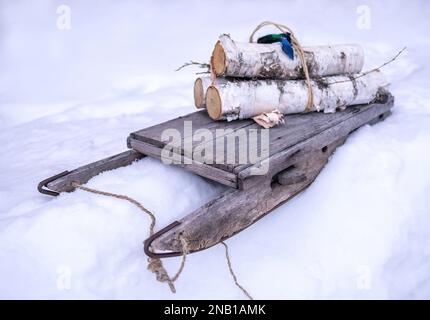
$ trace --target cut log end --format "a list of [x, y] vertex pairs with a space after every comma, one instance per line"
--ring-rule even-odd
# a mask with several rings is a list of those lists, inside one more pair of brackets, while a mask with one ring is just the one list
[[216, 76], [220, 76], [224, 74], [226, 70], [226, 55], [220, 41], [219, 40], [216, 44], [212, 54], [211, 61], [211, 65], [212, 69]]
[[222, 105], [221, 98], [218, 90], [215, 86], [211, 86], [207, 89], [206, 96], [206, 108], [210, 117], [215, 120], [217, 120], [221, 117]]
[[194, 84], [194, 100], [196, 108], [203, 108], [205, 103], [205, 94], [203, 86], [203, 83], [201, 78], [197, 78]]

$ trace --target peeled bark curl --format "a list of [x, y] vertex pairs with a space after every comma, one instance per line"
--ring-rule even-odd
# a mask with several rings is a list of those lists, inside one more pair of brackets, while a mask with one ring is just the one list
[[[206, 106], [209, 116], [215, 120], [230, 120], [251, 118], [266, 112], [277, 110], [284, 114], [300, 113], [305, 112], [308, 98], [308, 88], [304, 80], [264, 80], [230, 81], [224, 79], [223, 84], [209, 86], [206, 95]], [[314, 97], [314, 106], [310, 111], [323, 111], [330, 114], [338, 109], [343, 109], [350, 105], [367, 104], [375, 99], [380, 88], [386, 87], [388, 83], [380, 71], [375, 71], [360, 77], [356, 76], [335, 76], [311, 80]]]
[[[211, 67], [216, 76], [248, 78], [273, 79], [288, 80], [293, 79], [304, 79], [303, 67], [297, 55], [292, 61], [282, 50], [281, 43], [265, 44], [236, 42], [231, 39], [229, 35], [222, 35], [216, 44], [211, 57]], [[344, 45], [321, 46], [303, 47], [309, 72], [310, 78], [346, 74], [355, 74], [361, 72], [364, 62], [364, 53], [361, 46], [352, 44], [342, 44]]]

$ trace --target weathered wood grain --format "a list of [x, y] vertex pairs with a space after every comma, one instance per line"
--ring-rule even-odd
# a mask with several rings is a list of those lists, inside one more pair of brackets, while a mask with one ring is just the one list
[[[197, 161], [189, 159], [185, 156], [181, 156], [181, 163], [175, 165], [206, 178], [237, 189], [237, 178], [235, 174], [228, 172], [206, 164], [201, 163]], [[158, 159], [163, 160], [161, 152], [162, 152], [162, 149], [145, 142], [130, 138], [129, 143], [132, 148], [144, 154]]]
[[179, 239], [180, 235], [185, 238], [190, 251], [196, 251], [208, 248], [248, 227], [263, 216], [307, 187], [315, 178], [326, 163], [330, 155], [338, 145], [342, 144], [345, 139], [341, 139], [329, 145], [327, 151], [316, 150], [309, 154], [308, 163], [302, 168], [307, 178], [296, 183], [290, 183], [284, 186], [276, 180], [266, 179], [261, 183], [247, 190], [228, 190], [220, 196], [180, 220], [180, 224], [154, 240], [151, 250], [174, 251], [182, 252], [182, 246]]
[[[168, 141], [162, 141], [161, 134], [164, 130], [171, 128], [178, 130], [182, 134], [182, 139], [179, 144], [175, 145], [175, 152], [186, 156], [192, 159], [194, 151], [197, 147], [201, 149], [208, 148], [213, 148], [221, 140], [227, 141], [240, 133], [244, 133], [246, 140], [251, 141], [250, 134], [251, 130], [257, 130], [258, 134], [263, 130], [260, 126], [251, 120], [247, 120], [228, 122], [221, 122], [211, 121], [204, 110], [203, 110], [145, 129], [141, 130], [132, 134], [131, 138], [152, 144], [162, 149]], [[270, 129], [270, 148], [268, 154], [270, 156], [311, 137], [315, 135], [372, 107], [374, 104], [369, 105], [352, 106], [343, 111], [332, 114], [316, 113], [290, 115], [286, 117], [286, 123]], [[207, 141], [191, 141], [192, 149], [183, 147], [188, 144], [192, 138], [192, 134], [183, 132], [184, 121], [192, 121], [193, 134], [200, 129], [207, 129], [215, 136], [214, 132], [218, 129], [231, 129], [231, 132], [218, 136], [215, 140], [211, 139]], [[239, 163], [237, 158], [235, 164], [221, 163], [212, 164], [213, 160], [212, 156], [208, 157], [204, 156], [199, 161], [230, 172], [237, 173], [254, 164], [251, 163]], [[261, 151], [259, 144], [249, 144], [245, 147], [253, 148], [249, 151], [259, 155]], [[240, 147], [239, 142], [235, 141], [234, 150], [238, 151]], [[224, 159], [226, 159], [228, 150], [225, 147], [224, 154]]]
[[59, 193], [62, 192], [70, 192], [74, 190], [71, 182], [76, 182], [80, 184], [84, 184], [92, 178], [100, 173], [129, 165], [133, 162], [144, 157], [144, 155], [134, 150], [129, 150], [119, 154], [82, 166], [67, 173], [66, 175], [48, 183], [47, 186], [49, 189]]
[[345, 137], [358, 128], [368, 123], [371, 124], [383, 120], [389, 113], [395, 100], [391, 97], [385, 103], [375, 104], [367, 106], [354, 116], [340, 123], [325, 130], [317, 135], [276, 153], [272, 154], [269, 158], [265, 159], [259, 163], [249, 166], [238, 172], [238, 178], [239, 188], [244, 189], [260, 181], [261, 177], [253, 175], [253, 169], [262, 166], [267, 166], [269, 169], [267, 173], [269, 176], [281, 171], [293, 164], [301, 161], [306, 157], [309, 150], [322, 149], [334, 141], [341, 137]]
[[153, 144], [159, 147], [164, 147], [166, 142], [161, 140], [161, 134], [163, 130], [168, 128], [180, 130], [178, 131], [183, 132], [183, 123], [186, 121], [192, 121], [193, 125], [196, 129], [203, 127], [210, 124], [213, 120], [209, 118], [206, 111], [202, 110], [200, 111], [194, 112], [186, 115], [178, 117], [156, 125], [131, 133], [130, 137], [141, 141]]
[[[334, 138], [338, 137], [337, 131], [346, 131], [350, 132], [373, 119], [377, 121], [379, 116], [385, 114], [393, 105], [392, 96], [388, 96], [379, 103], [349, 107], [344, 111], [331, 114], [316, 113], [287, 116], [285, 124], [269, 129], [270, 144], [266, 145], [268, 157], [257, 163], [239, 163], [238, 154], [242, 147], [249, 148], [248, 153], [261, 154], [261, 144], [249, 143], [244, 146], [239, 144], [239, 139], [234, 139], [239, 133], [244, 135], [248, 142], [252, 140], [250, 135], [251, 129], [259, 133], [263, 130], [258, 124], [248, 121], [220, 122], [210, 121], [206, 124], [208, 118], [204, 110], [142, 130], [131, 135], [136, 150], [158, 158], [167, 141], [161, 141], [161, 132], [166, 129], [174, 128], [183, 133], [183, 121], [196, 121], [197, 125], [193, 127], [193, 132], [205, 128], [212, 132], [221, 128], [233, 130], [208, 141], [191, 143], [194, 151], [196, 147], [202, 148], [215, 146], [219, 143], [226, 145], [226, 140], [234, 141], [235, 162], [231, 164], [227, 163], [212, 163], [213, 159], [206, 158], [205, 156], [197, 161], [190, 150], [184, 150], [183, 146], [192, 136], [188, 133], [173, 150], [184, 158], [193, 161], [193, 165], [183, 165], [184, 168], [208, 178], [232, 187], [244, 189], [250, 184], [259, 182], [261, 178], [250, 178], [255, 168], [262, 165], [269, 165], [270, 174], [281, 171], [288, 167], [293, 161], [292, 155], [303, 149], [306, 144], [319, 143], [321, 148], [330, 143]], [[231, 148], [224, 147], [224, 159], [231, 155]], [[144, 142], [139, 149], [137, 141]], [[314, 137], [313, 141], [306, 141]]]
[[[371, 117], [378, 117], [374, 114], [380, 115], [393, 106], [393, 101], [388, 99], [382, 103], [375, 103], [367, 105], [355, 106], [348, 107], [346, 110], [332, 114], [315, 113], [307, 117], [307, 114], [301, 115], [294, 115], [300, 119], [286, 117], [286, 122], [282, 126], [278, 126], [270, 129], [270, 144], [269, 157], [274, 155], [308, 139], [315, 136], [348, 120], [354, 118], [358, 122], [365, 123], [369, 121], [367, 112], [371, 109]], [[249, 164], [235, 166], [233, 172], [238, 173], [246, 168], [257, 164]], [[361, 117], [365, 121], [360, 121]], [[347, 127], [346, 123], [344, 126]]]
[[282, 185], [290, 185], [302, 182], [306, 180], [307, 178], [305, 173], [294, 165], [292, 165], [278, 174], [277, 177], [277, 181]]
[[[205, 110], [192, 113], [185, 116], [176, 118], [166, 122], [135, 132], [130, 135], [130, 138], [151, 144], [157, 147], [162, 148], [169, 144], [176, 153], [192, 158], [194, 150], [199, 146], [208, 145], [213, 146], [213, 143], [216, 136], [216, 131], [220, 129], [226, 131], [226, 134], [218, 134], [217, 138], [220, 139], [229, 133], [229, 130], [234, 131], [245, 128], [255, 123], [251, 120], [246, 120], [230, 122], [218, 122], [214, 121], [208, 116]], [[175, 129], [181, 134], [181, 141], [173, 141], [163, 140], [162, 135], [163, 131], [169, 129]], [[214, 139], [202, 142], [203, 141], [194, 141], [196, 138], [195, 133], [202, 129], [209, 131]], [[192, 130], [189, 132], [184, 130], [184, 122], [192, 122]], [[229, 166], [222, 164], [214, 164], [214, 166], [228, 170]], [[205, 163], [209, 163], [209, 159], [205, 159]]]
[[[343, 111], [332, 114], [316, 113], [290, 115], [285, 118], [285, 123], [270, 129], [269, 139], [269, 146], [268, 155], [270, 156], [278, 152], [316, 135], [325, 130], [354, 116], [358, 113], [364, 110], [370, 106], [357, 106], [350, 107]], [[236, 173], [254, 164], [248, 162], [244, 164], [238, 162], [235, 164], [225, 164], [224, 169]], [[258, 134], [263, 130], [258, 124], [254, 123], [243, 129], [246, 139], [251, 142], [250, 134], [251, 130], [257, 130]], [[248, 153], [261, 154], [261, 144], [252, 143], [248, 145]], [[237, 134], [236, 130], [224, 136], [226, 140]], [[236, 141], [234, 150], [239, 150], [240, 146], [238, 141]], [[212, 141], [199, 145], [201, 146], [210, 145]], [[226, 159], [228, 150], [224, 150]]]

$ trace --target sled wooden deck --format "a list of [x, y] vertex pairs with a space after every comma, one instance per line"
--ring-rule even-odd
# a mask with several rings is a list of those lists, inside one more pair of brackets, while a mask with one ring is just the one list
[[[252, 169], [262, 164], [260, 163], [241, 163], [236, 152], [234, 164], [213, 163], [213, 155], [204, 156], [198, 161], [193, 158], [193, 153], [196, 148], [202, 149], [206, 146], [216, 146], [235, 139], [236, 149], [224, 147], [224, 160], [228, 156], [226, 152], [237, 151], [239, 143], [238, 136], [245, 135], [248, 142], [254, 138], [257, 131], [257, 139], [261, 139], [258, 131], [267, 130], [262, 128], [252, 120], [242, 120], [229, 122], [221, 121], [214, 121], [208, 116], [206, 111], [202, 110], [153, 126], [138, 131], [129, 135], [128, 144], [132, 149], [149, 156], [161, 159], [161, 151], [169, 143], [182, 158], [180, 166], [187, 170], [230, 187], [241, 189], [246, 188], [247, 181], [251, 176]], [[380, 103], [360, 106], [352, 106], [341, 112], [331, 114], [317, 113], [299, 114], [286, 116], [285, 124], [269, 129], [269, 150], [265, 150], [268, 157], [264, 160], [270, 165], [268, 175], [278, 172], [288, 167], [292, 161], [285, 161], [296, 153], [306, 151], [310, 149], [322, 149], [339, 138], [344, 137], [357, 128], [373, 120], [382, 120], [393, 105], [385, 100]], [[192, 141], [192, 135], [202, 129], [209, 130], [213, 139], [204, 141]], [[162, 138], [163, 131], [176, 129], [180, 134], [181, 140], [177, 142]], [[245, 147], [257, 147], [256, 154], [261, 154], [261, 148], [260, 144], [251, 143]], [[184, 123], [192, 124], [192, 130], [185, 129]], [[216, 135], [218, 129], [224, 130], [226, 134]], [[253, 135], [248, 134], [253, 131]]]
[[[101, 172], [127, 165], [145, 156], [162, 159], [162, 149], [170, 142], [175, 153], [183, 158], [181, 163], [176, 165], [201, 176], [230, 187], [223, 193], [188, 215], [164, 228], [145, 241], [145, 253], [151, 257], [167, 257], [180, 255], [182, 250], [180, 235], [187, 241], [188, 249], [193, 252], [208, 248], [241, 231], [310, 185], [322, 169], [335, 149], [343, 143], [351, 132], [366, 124], [373, 124], [387, 118], [395, 100], [390, 93], [384, 93], [373, 104], [348, 107], [343, 111], [332, 114], [312, 113], [285, 116], [285, 124], [269, 129], [262, 129], [251, 120], [227, 122], [215, 122], [208, 117], [205, 110], [200, 111], [131, 133], [127, 140], [128, 146], [131, 150], [55, 176], [40, 182], [38, 188], [40, 192], [56, 196], [61, 192], [73, 190], [72, 182], [85, 183], [92, 177]], [[198, 161], [193, 158], [193, 151], [205, 144], [216, 145], [239, 133], [239, 129], [250, 140], [254, 131], [269, 130], [270, 141], [266, 156], [255, 163], [234, 161], [230, 164], [211, 163], [211, 158], [204, 156]], [[212, 138], [203, 142], [193, 141], [192, 136], [200, 129], [207, 129]], [[175, 129], [181, 133], [178, 141], [163, 139], [163, 132], [170, 129]], [[254, 174], [261, 167], [269, 168], [265, 174]], [[215, 135], [217, 129], [231, 129], [222, 135]], [[260, 145], [251, 144], [246, 146], [262, 149]], [[188, 130], [183, 127], [191, 123], [193, 130]]]

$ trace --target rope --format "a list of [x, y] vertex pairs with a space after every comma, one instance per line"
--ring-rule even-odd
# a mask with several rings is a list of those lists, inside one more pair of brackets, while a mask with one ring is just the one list
[[181, 242], [182, 248], [182, 254], [183, 252], [181, 263], [179, 268], [176, 274], [171, 278], [172, 282], [174, 282], [178, 279], [184, 268], [185, 267], [186, 257], [188, 253], [188, 245], [185, 239], [181, 234], [179, 237]]
[[154, 235], [154, 230], [156, 222], [156, 219], [154, 214], [143, 206], [143, 205], [136, 200], [128, 196], [124, 195], [107, 192], [99, 190], [86, 187], [83, 186], [75, 182], [72, 182], [72, 186], [79, 189], [92, 193], [101, 195], [115, 198], [125, 200], [133, 204], [150, 216], [151, 222], [149, 229], [150, 229], [150, 236]]
[[293, 31], [288, 27], [284, 25], [277, 23], [269, 21], [264, 21], [258, 25], [250, 35], [249, 42], [254, 43], [253, 38], [256, 32], [265, 26], [272, 25], [279, 29], [283, 33], [289, 33], [290, 35], [292, 45], [300, 59], [305, 77], [306, 82], [308, 89], [308, 97], [307, 104], [305, 108], [304, 112], [308, 112], [312, 111], [313, 105], [313, 99], [314, 99], [311, 81], [310, 79], [308, 67], [307, 65], [304, 51]]
[[244, 287], [239, 284], [236, 276], [233, 270], [227, 244], [225, 242], [221, 241], [221, 243], [225, 248], [225, 254], [228, 266], [230, 273], [232, 276], [236, 286], [249, 298], [247, 299], [253, 300], [253, 298]]
[[[174, 293], [176, 293], [174, 282], [178, 279], [184, 268], [186, 259], [186, 256], [188, 252], [188, 247], [185, 238], [180, 234], [180, 239], [182, 246], [183, 251], [182, 260], [180, 266], [177, 272], [174, 277], [170, 278], [167, 272], [162, 263], [161, 259], [148, 258], [148, 269], [156, 275], [156, 279], [161, 282], [166, 282], [169, 286], [170, 290]], [[99, 190], [91, 188], [85, 187], [76, 182], [72, 182], [72, 186], [87, 192], [128, 201], [136, 206], [144, 212], [150, 217], [151, 223], [149, 229], [149, 233], [151, 237], [154, 234], [154, 230], [156, 222], [156, 218], [154, 214], [143, 206], [140, 202], [128, 196]]]
[[[180, 266], [174, 277], [170, 277], [163, 265], [161, 259], [148, 258], [148, 269], [156, 275], [157, 281], [166, 282], [173, 293], [176, 293], [176, 289], [173, 282], [177, 281], [184, 269], [187, 255], [189, 251], [188, 244], [184, 236], [180, 233], [179, 238], [181, 242], [182, 250], [182, 258]], [[85, 187], [76, 182], [72, 182], [72, 187], [91, 193], [128, 201], [136, 206], [148, 215], [151, 220], [149, 231], [150, 235], [153, 235], [156, 222], [156, 217], [151, 211], [147, 209], [138, 201], [128, 196], [104, 191], [96, 189]], [[221, 242], [225, 248], [225, 253], [229, 270], [237, 287], [241, 289], [246, 296], [251, 300], [253, 300], [252, 296], [239, 284], [236, 276], [233, 270], [227, 244]]]

